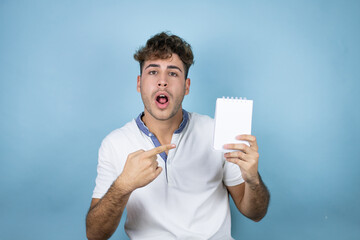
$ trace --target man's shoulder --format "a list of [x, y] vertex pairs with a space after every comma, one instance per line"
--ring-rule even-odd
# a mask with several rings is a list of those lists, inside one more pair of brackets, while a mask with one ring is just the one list
[[112, 131], [105, 137], [103, 141], [122, 141], [129, 137], [136, 135], [136, 134], [138, 131], [138, 129], [135, 120], [133, 119], [125, 124], [125, 125]]
[[213, 131], [214, 127], [214, 119], [207, 115], [199, 114], [200, 113], [191, 112], [193, 113], [189, 113], [189, 123], [188, 130], [191, 132], [195, 133], [194, 130], [196, 130], [196, 132], [200, 132], [202, 133], [207, 132], [209, 133]]
[[200, 114], [195, 112], [190, 112], [189, 115], [190, 122], [197, 125], [200, 124], [212, 124], [214, 123], [214, 119], [207, 115]]

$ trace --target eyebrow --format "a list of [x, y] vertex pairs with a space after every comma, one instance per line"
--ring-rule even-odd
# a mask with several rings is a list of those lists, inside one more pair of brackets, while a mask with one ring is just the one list
[[178, 67], [174, 65], [170, 65], [166, 68], [171, 69], [177, 69], [181, 72], [183, 71]]
[[160, 65], [156, 64], [149, 64], [145, 69], [149, 68], [150, 67], [160, 67]]
[[[167, 69], [177, 69], [181, 72], [183, 71], [178, 67], [174, 65], [169, 65], [168, 67], [167, 65]], [[160, 67], [160, 65], [158, 64], [149, 64], [149, 65], [144, 68], [146, 69], [152, 67]]]

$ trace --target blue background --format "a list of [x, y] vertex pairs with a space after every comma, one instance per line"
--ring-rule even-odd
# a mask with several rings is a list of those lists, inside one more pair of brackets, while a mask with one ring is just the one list
[[[136, 78], [139, 71], [138, 63], [132, 59], [133, 53], [151, 36], [160, 31], [167, 30], [182, 37], [192, 45], [196, 61], [189, 74], [192, 81], [190, 95], [184, 100], [184, 109], [214, 116], [216, 97], [240, 96], [254, 99], [253, 134], [257, 136], [260, 147], [260, 171], [272, 194], [271, 205], [267, 216], [259, 223], [252, 223], [232, 208], [233, 223], [232, 232], [235, 239], [357, 239], [360, 235], [360, 173], [359, 122], [360, 24], [360, 1], [328, 1], [322, 0], [291, 1], [285, 0], [237, 1], [20, 1], [0, 0], [0, 191], [0, 239], [85, 239], [85, 216], [89, 206], [96, 176], [97, 152], [102, 140], [110, 131], [121, 126], [139, 114], [143, 109], [140, 96], [136, 91]], [[122, 222], [112, 239], [126, 239]]]

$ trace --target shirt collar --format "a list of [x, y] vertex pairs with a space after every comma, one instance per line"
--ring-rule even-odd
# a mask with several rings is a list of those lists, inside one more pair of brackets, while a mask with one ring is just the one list
[[[143, 133], [150, 137], [153, 135], [149, 130], [144, 123], [141, 118], [144, 114], [144, 112], [143, 112], [138, 115], [138, 116], [135, 120], [138, 127]], [[189, 118], [188, 113], [188, 112], [183, 109], [182, 108], [183, 115], [183, 119], [179, 127], [174, 133], [177, 134], [181, 133], [182, 131], [185, 127], [187, 123]]]

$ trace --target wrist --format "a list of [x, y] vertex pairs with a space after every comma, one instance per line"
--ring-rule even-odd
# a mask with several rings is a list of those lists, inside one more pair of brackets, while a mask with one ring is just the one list
[[130, 185], [128, 179], [127, 181], [126, 177], [121, 174], [120, 174], [118, 178], [115, 180], [114, 185], [118, 191], [125, 195], [127, 194], [131, 194], [135, 189]]
[[245, 181], [252, 189], [254, 189], [261, 184], [261, 182], [259, 174], [257, 173], [256, 175], [250, 178]]

